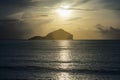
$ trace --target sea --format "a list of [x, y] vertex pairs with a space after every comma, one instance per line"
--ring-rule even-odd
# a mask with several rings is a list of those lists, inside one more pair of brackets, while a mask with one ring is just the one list
[[24, 40], [0, 40], [0, 80], [120, 80], [120, 40], [57, 40], [59, 41], [51, 40]]

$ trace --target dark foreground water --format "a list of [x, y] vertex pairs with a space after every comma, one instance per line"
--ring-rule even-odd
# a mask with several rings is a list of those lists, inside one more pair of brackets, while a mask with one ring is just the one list
[[0, 41], [0, 80], [120, 80], [120, 41]]

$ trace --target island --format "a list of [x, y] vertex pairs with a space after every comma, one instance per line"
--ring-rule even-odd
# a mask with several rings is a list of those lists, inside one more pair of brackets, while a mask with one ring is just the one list
[[62, 29], [58, 29], [58, 30], [48, 33], [45, 37], [39, 36], [34, 36], [28, 39], [31, 40], [73, 40], [73, 35], [70, 33]]

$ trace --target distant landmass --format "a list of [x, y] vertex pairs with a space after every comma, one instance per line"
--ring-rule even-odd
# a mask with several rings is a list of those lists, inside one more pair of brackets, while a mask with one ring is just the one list
[[62, 29], [59, 29], [57, 30], [47, 34], [45, 37], [38, 36], [34, 36], [29, 39], [30, 40], [73, 40], [73, 35], [70, 33], [69, 33], [66, 31]]

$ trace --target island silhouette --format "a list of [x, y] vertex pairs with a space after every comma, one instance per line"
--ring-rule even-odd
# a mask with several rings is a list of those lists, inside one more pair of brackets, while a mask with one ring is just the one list
[[41, 36], [34, 36], [29, 39], [30, 40], [73, 40], [73, 35], [70, 33], [62, 29], [58, 29], [58, 30], [48, 33], [47, 35], [43, 37]]

